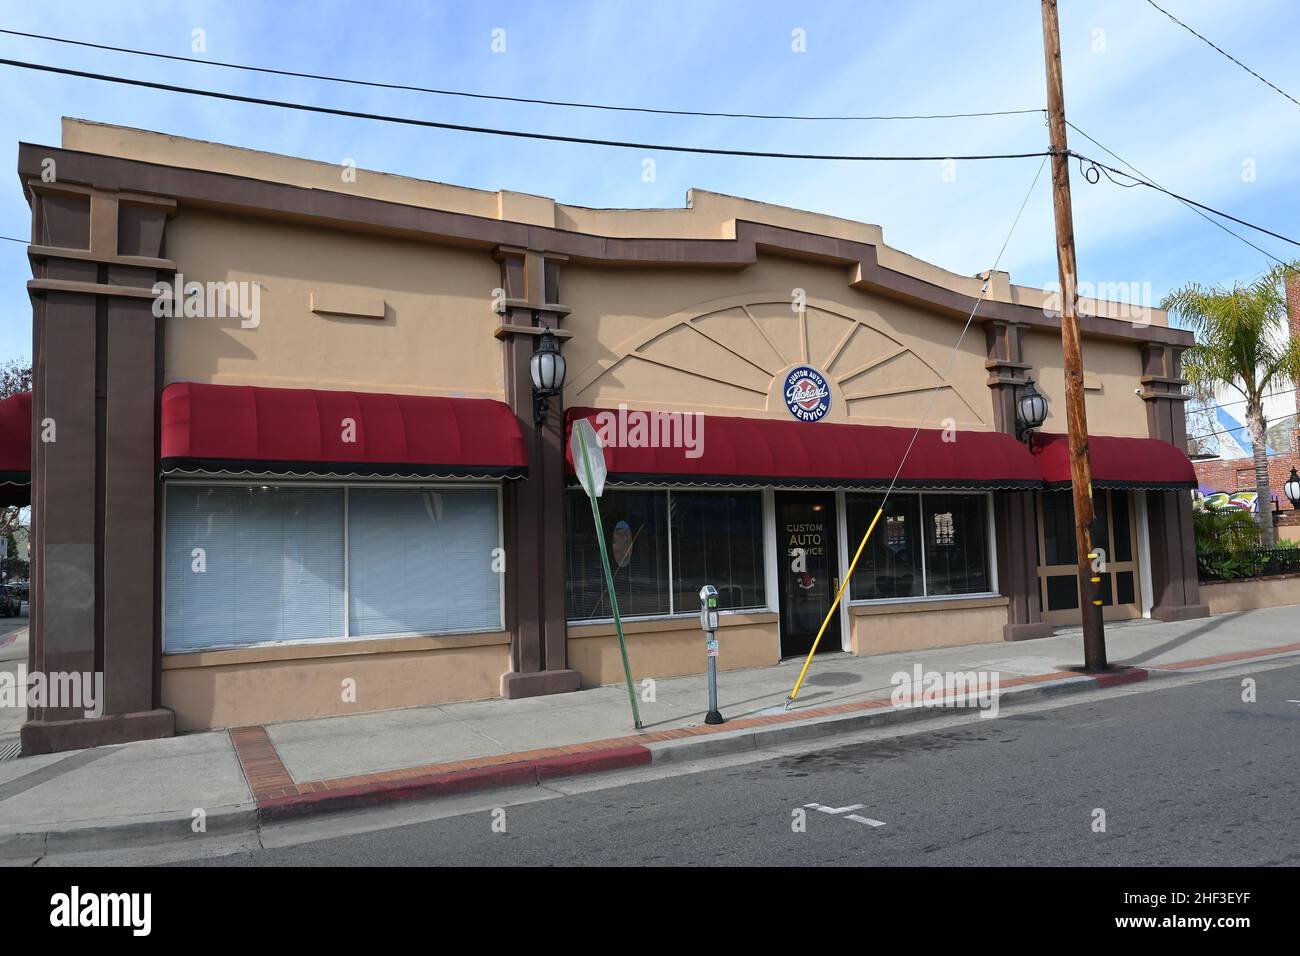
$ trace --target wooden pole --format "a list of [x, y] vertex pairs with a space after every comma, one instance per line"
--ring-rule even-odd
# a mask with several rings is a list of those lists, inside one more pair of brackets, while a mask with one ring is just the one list
[[1061, 297], [1061, 329], [1078, 566], [1078, 578], [1084, 642], [1085, 670], [1090, 674], [1105, 670], [1107, 665], [1098, 573], [1094, 568], [1091, 534], [1094, 517], [1084, 394], [1082, 351], [1077, 312], [1077, 269], [1072, 217], [1057, 0], [1041, 0], [1047, 87], [1047, 101], [1052, 157], [1053, 200]]

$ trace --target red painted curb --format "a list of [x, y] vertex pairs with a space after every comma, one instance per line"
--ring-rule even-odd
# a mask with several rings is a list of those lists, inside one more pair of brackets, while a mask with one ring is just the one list
[[431, 775], [267, 799], [258, 802], [258, 820], [263, 823], [303, 817], [307, 815], [512, 786], [538, 785], [545, 780], [645, 765], [651, 763], [651, 752], [642, 745], [631, 746]]
[[1147, 681], [1150, 673], [1145, 669], [1134, 667], [1128, 667], [1114, 672], [1098, 675], [1093, 679], [1099, 688], [1106, 688], [1128, 684]]

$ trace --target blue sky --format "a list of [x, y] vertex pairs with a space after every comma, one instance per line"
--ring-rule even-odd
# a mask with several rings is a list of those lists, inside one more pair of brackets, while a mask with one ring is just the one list
[[[99, 1], [9, 7], [0, 17], [3, 27], [190, 56], [193, 29], [205, 30], [208, 57], [299, 70], [502, 94], [678, 108], [792, 113], [904, 113], [1039, 108], [1045, 100], [1038, 0], [886, 2], [640, 2], [310, 3], [111, 3]], [[945, 183], [941, 164], [837, 164], [680, 155], [535, 142], [408, 128], [139, 90], [1, 67], [0, 160], [13, 171], [18, 141], [58, 144], [60, 116], [71, 115], [334, 162], [354, 157], [359, 166], [486, 189], [508, 188], [593, 207], [677, 207], [691, 186], [878, 223], [890, 245], [963, 274], [989, 268], [1040, 160], [958, 164], [954, 181]], [[1061, 0], [1061, 22], [1067, 110], [1072, 121], [1167, 187], [1287, 234], [1300, 233], [1300, 110], [1139, 0]], [[1035, 151], [1045, 148], [1048, 134], [1039, 115], [886, 123], [789, 123], [616, 114], [494, 103], [260, 76], [0, 36], [1, 55], [202, 87], [471, 124], [657, 142], [823, 152], [948, 154]], [[1264, 258], [1160, 193], [1084, 182], [1076, 166], [1072, 174], [1080, 275], [1084, 281], [1150, 283], [1153, 300], [1188, 280], [1229, 283], [1261, 272]], [[1285, 0], [1161, 0], [1164, 6], [1290, 93], [1300, 96], [1299, 20]], [[1042, 285], [1056, 280], [1050, 196], [1045, 175], [1001, 264], [1019, 284]], [[0, 241], [0, 358], [30, 356], [29, 269], [23, 245]], [[29, 210], [13, 175], [0, 193], [0, 235], [26, 238]], [[1253, 239], [1283, 259], [1300, 253], [1275, 239]], [[506, 52], [492, 52], [492, 30], [505, 29]], [[640, 176], [646, 155], [657, 161], [654, 183]], [[805, 31], [807, 52], [791, 51], [794, 29]], [[1253, 161], [1255, 181], [1243, 181], [1244, 161]], [[1099, 152], [1072, 133], [1074, 149]]]

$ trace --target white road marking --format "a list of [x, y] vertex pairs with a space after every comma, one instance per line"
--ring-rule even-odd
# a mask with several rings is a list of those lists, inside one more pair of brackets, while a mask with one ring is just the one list
[[857, 804], [839, 808], [834, 808], [815, 803], [810, 803], [805, 805], [806, 808], [829, 814], [836, 815], [847, 813], [851, 811], [864, 808], [865, 805]]
[[849, 814], [846, 819], [873, 827], [885, 826], [885, 822], [869, 818], [863, 817], [856, 814]]
[[885, 826], [885, 822], [865, 817], [849, 812], [856, 810], [863, 809], [865, 805], [861, 804], [856, 804], [838, 808], [830, 807], [816, 803], [805, 804], [805, 809], [813, 809], [827, 814], [834, 815], [848, 814], [845, 819], [873, 827]]

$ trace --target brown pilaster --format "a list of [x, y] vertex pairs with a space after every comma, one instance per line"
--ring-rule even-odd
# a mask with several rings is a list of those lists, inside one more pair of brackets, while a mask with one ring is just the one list
[[34, 387], [33, 412], [33, 556], [29, 664], [31, 672], [102, 675], [101, 715], [87, 716], [88, 707], [31, 707], [21, 733], [24, 753], [39, 753], [169, 735], [175, 727], [172, 712], [157, 707], [155, 688], [159, 638], [155, 614], [159, 571], [155, 555], [158, 397], [155, 376], [161, 326], [152, 313], [152, 284], [175, 270], [161, 255], [163, 225], [173, 202], [94, 188], [92, 184], [50, 183], [24, 178], [33, 214], [30, 294], [33, 305]]
[[564, 498], [565, 481], [563, 396], [551, 397], [546, 420], [539, 425], [534, 420], [534, 400], [530, 363], [540, 329], [552, 329], [561, 340], [568, 335], [558, 327], [568, 309], [559, 304], [559, 273], [565, 257], [527, 249], [500, 246], [495, 252], [501, 266], [504, 313], [497, 337], [502, 338], [507, 401], [516, 414], [529, 451], [529, 478], [507, 484], [505, 522], [507, 529], [507, 625], [512, 634], [511, 672], [501, 676], [501, 694], [507, 699], [578, 690], [581, 673], [567, 667], [567, 637], [565, 603]]
[[[1041, 601], [1036, 562], [1037, 530], [1034, 491], [996, 491], [994, 501], [1000, 592], [1009, 598], [1007, 623], [1004, 629], [1005, 640], [1021, 640], [1050, 636], [1052, 628], [1041, 617]], [[1022, 340], [1025, 326], [1016, 323], [992, 321], [985, 323], [987, 383], [992, 392], [995, 429], [1015, 436], [1017, 390], [1027, 382], [1031, 366], [1023, 361]]]
[[[1184, 491], [1146, 491], [1151, 560], [1153, 618], [1166, 621], [1193, 619], [1208, 616], [1208, 606], [1200, 602], [1190, 495]], [[1185, 453], [1187, 446], [1183, 386], [1188, 383], [1181, 376], [1181, 347], [1150, 341], [1142, 346], [1142, 398], [1146, 402], [1149, 436], [1172, 443]]]

